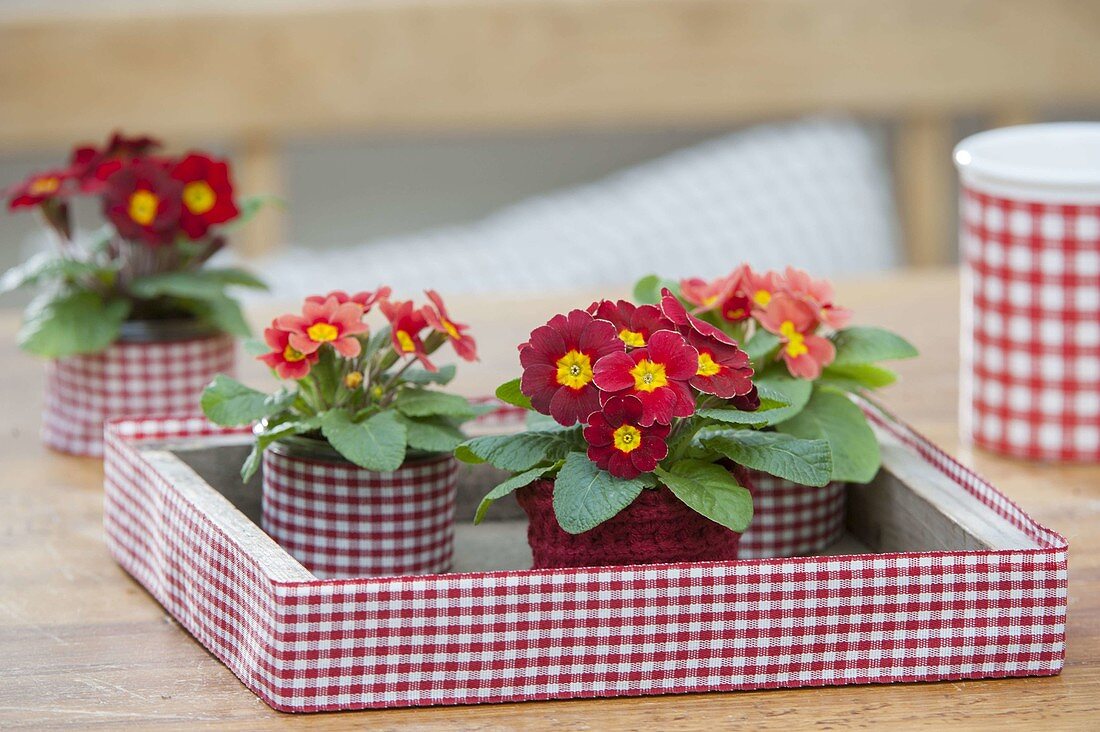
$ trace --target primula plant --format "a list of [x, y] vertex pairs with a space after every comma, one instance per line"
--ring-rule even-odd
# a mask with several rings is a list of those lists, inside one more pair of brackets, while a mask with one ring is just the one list
[[[260, 197], [239, 201], [234, 192], [228, 163], [197, 151], [174, 157], [157, 154], [161, 142], [149, 137], [128, 137], [115, 133], [103, 147], [77, 146], [65, 167], [36, 173], [6, 191], [9, 211], [37, 211], [59, 245], [56, 252], [45, 252], [4, 274], [0, 290], [6, 292], [23, 286], [40, 285], [43, 292], [29, 305], [19, 337], [21, 346], [31, 353], [54, 358], [102, 351], [117, 339], [125, 320], [195, 319], [227, 334], [247, 334], [248, 328], [236, 302], [226, 294], [230, 286], [262, 288], [263, 284], [241, 269], [203, 267], [226, 244], [226, 231], [250, 218], [263, 205]], [[91, 201], [106, 224], [93, 233], [80, 237], [74, 223], [74, 208], [82, 198]]]
[[[300, 313], [279, 316], [264, 332], [264, 345], [257, 357], [271, 368], [275, 377], [293, 384], [269, 396], [221, 374], [205, 391], [200, 402], [206, 416], [217, 425], [236, 426], [257, 423], [255, 446], [241, 470], [244, 481], [256, 472], [264, 449], [274, 441], [301, 436], [326, 441], [336, 452], [357, 466], [377, 471], [393, 471], [417, 453], [450, 452], [464, 439], [459, 425], [481, 411], [463, 398], [430, 387], [446, 385], [455, 375], [454, 365], [439, 367], [428, 358], [447, 342], [464, 361], [477, 360], [476, 343], [465, 325], [453, 321], [438, 293], [427, 291], [430, 304], [415, 307], [412, 301], [390, 300], [390, 287], [352, 295], [339, 291], [307, 298]], [[364, 317], [376, 306], [389, 324], [371, 334]]]
[[485, 496], [475, 519], [481, 521], [492, 502], [540, 479], [554, 480], [554, 510], [561, 528], [575, 534], [590, 530], [630, 505], [641, 491], [664, 485], [688, 507], [733, 531], [744, 531], [752, 517], [752, 497], [735, 476], [739, 466], [815, 487], [837, 480], [870, 481], [880, 464], [877, 442], [860, 408], [846, 394], [892, 383], [894, 375], [871, 362], [915, 355], [915, 350], [901, 338], [880, 329], [845, 327], [851, 314], [834, 303], [831, 285], [793, 269], [759, 274], [744, 266], [713, 282], [691, 279], [676, 283], [649, 276], [637, 284], [634, 303], [604, 301], [558, 316], [536, 329], [519, 349], [522, 377], [499, 387], [498, 398], [530, 410], [527, 430], [518, 434], [475, 438], [462, 444], [455, 453], [467, 462], [487, 462], [514, 474]]

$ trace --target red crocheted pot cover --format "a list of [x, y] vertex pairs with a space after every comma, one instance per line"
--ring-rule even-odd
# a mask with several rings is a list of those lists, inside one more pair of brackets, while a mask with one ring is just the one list
[[736, 559], [740, 535], [700, 515], [686, 506], [665, 487], [643, 490], [636, 500], [613, 518], [582, 534], [568, 534], [559, 525], [552, 509], [553, 482], [539, 481], [517, 491], [517, 500], [529, 517], [528, 538], [534, 557], [533, 569], [552, 568], [731, 560]]

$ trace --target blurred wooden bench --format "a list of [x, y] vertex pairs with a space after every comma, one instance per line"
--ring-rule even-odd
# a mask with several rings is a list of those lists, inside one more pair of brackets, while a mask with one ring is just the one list
[[[976, 114], [991, 126], [1026, 121], [1042, 108], [1100, 105], [1100, 3], [1083, 0], [362, 0], [165, 0], [37, 1], [7, 0], [0, 5], [0, 151], [61, 147], [77, 139], [98, 138], [110, 129], [151, 130], [177, 140], [223, 140], [235, 147], [240, 185], [251, 190], [280, 190], [280, 142], [329, 133], [444, 133], [560, 129], [731, 125], [836, 109], [898, 123], [893, 143], [906, 246], [912, 264], [936, 264], [950, 259], [952, 172], [949, 156], [957, 118]], [[279, 245], [278, 215], [251, 229], [247, 250], [258, 254]]]

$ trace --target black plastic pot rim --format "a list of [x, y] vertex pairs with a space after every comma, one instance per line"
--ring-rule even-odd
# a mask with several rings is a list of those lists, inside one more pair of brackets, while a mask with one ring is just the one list
[[117, 343], [157, 343], [187, 341], [213, 337], [224, 334], [219, 329], [195, 318], [175, 318], [165, 319], [129, 320], [122, 323]]

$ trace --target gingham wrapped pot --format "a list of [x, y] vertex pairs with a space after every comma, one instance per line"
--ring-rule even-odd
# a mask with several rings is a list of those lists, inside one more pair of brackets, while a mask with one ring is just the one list
[[845, 530], [846, 483], [834, 482], [819, 487], [802, 485], [757, 471], [748, 471], [748, 485], [753, 495], [753, 520], [741, 538], [738, 557], [742, 559], [755, 559], [812, 555], [820, 552], [840, 539]]
[[449, 454], [430, 455], [410, 460], [393, 472], [374, 472], [350, 463], [321, 440], [298, 437], [280, 441], [268, 447], [263, 456], [262, 525], [265, 531], [318, 578], [355, 577], [442, 573], [451, 567], [454, 550], [454, 521], [457, 487], [457, 461]]
[[123, 324], [120, 338], [104, 352], [56, 359], [48, 362], [42, 432], [43, 442], [52, 449], [73, 455], [100, 457], [103, 453], [103, 426], [106, 421], [126, 417], [188, 416], [200, 413], [199, 400], [204, 387], [219, 373], [233, 373], [236, 361], [236, 345], [233, 337], [213, 330], [193, 320], [164, 320], [160, 321], [131, 321]]
[[740, 535], [700, 515], [685, 505], [666, 486], [644, 489], [633, 502], [612, 518], [581, 534], [569, 534], [560, 527], [553, 509], [553, 481], [538, 481], [516, 491], [517, 500], [529, 517], [528, 540], [532, 550], [533, 569], [732, 560], [737, 558]]

